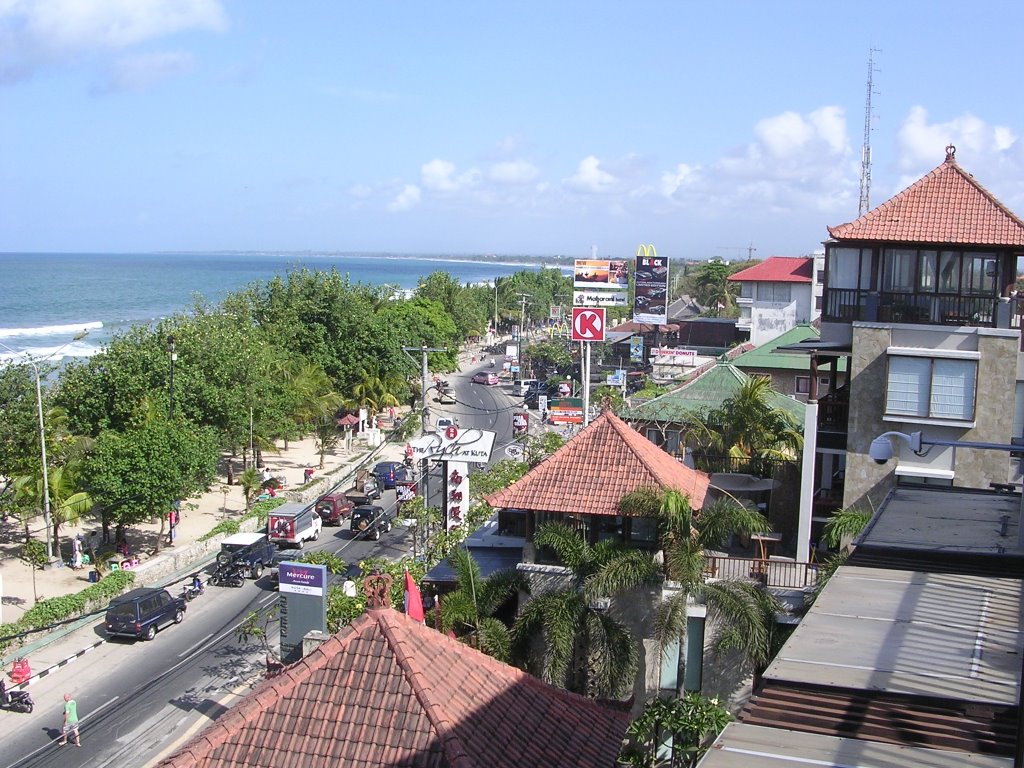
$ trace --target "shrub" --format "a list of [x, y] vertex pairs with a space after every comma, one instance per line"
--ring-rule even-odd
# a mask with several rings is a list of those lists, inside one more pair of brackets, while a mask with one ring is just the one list
[[36, 539], [29, 539], [20, 549], [19, 556], [35, 568], [43, 568], [47, 562], [47, 557], [46, 546], [43, 542]]
[[231, 535], [239, 532], [240, 528], [239, 522], [235, 520], [224, 520], [219, 523], [208, 532], [200, 537], [198, 541], [206, 541], [221, 534]]

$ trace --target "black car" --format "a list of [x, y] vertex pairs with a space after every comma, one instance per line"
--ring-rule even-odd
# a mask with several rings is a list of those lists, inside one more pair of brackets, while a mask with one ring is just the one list
[[138, 588], [112, 600], [106, 614], [105, 624], [108, 634], [126, 636], [150, 640], [154, 639], [157, 631], [164, 626], [182, 623], [186, 607], [184, 598], [171, 596], [167, 590], [162, 588]]
[[395, 489], [397, 481], [404, 481], [409, 479], [408, 469], [401, 463], [392, 461], [381, 462], [374, 466], [372, 473], [376, 478], [380, 487], [385, 490], [390, 489]]
[[392, 521], [390, 515], [383, 507], [376, 505], [360, 505], [353, 510], [351, 518], [351, 529], [355, 537], [361, 536], [375, 540], [379, 540], [381, 533], [390, 531], [392, 527]]

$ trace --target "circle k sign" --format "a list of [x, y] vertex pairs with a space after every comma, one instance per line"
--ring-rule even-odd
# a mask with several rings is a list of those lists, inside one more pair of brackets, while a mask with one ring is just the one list
[[572, 312], [572, 325], [571, 340], [589, 342], [605, 340], [605, 327], [606, 309], [600, 308], [573, 307]]

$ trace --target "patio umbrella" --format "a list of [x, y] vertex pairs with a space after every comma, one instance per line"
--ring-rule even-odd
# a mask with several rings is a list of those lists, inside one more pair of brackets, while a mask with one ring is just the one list
[[353, 427], [359, 423], [359, 419], [355, 416], [351, 414], [347, 414], [342, 417], [337, 419], [337, 425], [341, 427]]

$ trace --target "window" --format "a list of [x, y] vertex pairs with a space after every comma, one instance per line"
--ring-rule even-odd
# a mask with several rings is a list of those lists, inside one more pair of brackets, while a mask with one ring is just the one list
[[906, 356], [891, 356], [889, 360], [886, 403], [886, 414], [942, 419], [971, 421], [974, 416], [977, 361], [973, 360], [949, 359]]
[[819, 295], [815, 297], [815, 311], [822, 311], [823, 301], [823, 297]]
[[810, 382], [811, 380], [809, 376], [796, 376], [795, 393], [799, 395], [809, 395], [810, 391]]
[[883, 279], [882, 290], [896, 292], [912, 292], [914, 288], [915, 262], [917, 254], [916, 250], [902, 249], [885, 249], [883, 253]]
[[791, 300], [791, 286], [787, 283], [757, 283], [757, 301], [777, 303], [789, 303]]

